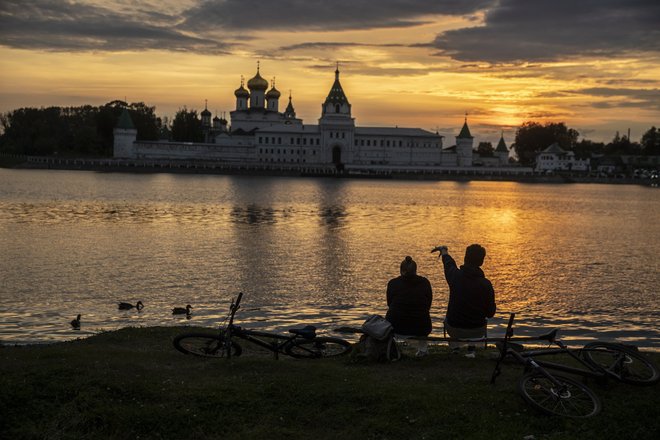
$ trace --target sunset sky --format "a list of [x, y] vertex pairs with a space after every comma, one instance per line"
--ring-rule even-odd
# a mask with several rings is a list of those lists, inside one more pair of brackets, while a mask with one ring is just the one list
[[349, 0], [120, 0], [116, 1], [2, 0], [0, 4], [0, 112], [22, 107], [99, 105], [119, 98], [154, 105], [159, 116], [171, 116], [181, 107], [202, 110], [206, 98], [211, 112], [228, 112], [236, 106], [233, 91], [239, 86], [241, 74], [248, 80], [255, 74], [258, 60], [263, 78], [276, 77], [276, 86], [282, 93], [281, 110], [290, 89], [297, 114], [308, 124], [317, 124], [322, 104], [333, 82], [336, 62], [340, 62], [341, 80], [359, 126], [406, 126], [437, 130], [448, 138], [444, 145], [452, 144], [466, 113], [475, 141], [497, 141], [502, 129], [509, 145], [522, 121], [563, 122], [590, 140], [610, 141], [617, 130], [637, 141], [648, 128], [660, 125], [660, 2], [656, 0]]

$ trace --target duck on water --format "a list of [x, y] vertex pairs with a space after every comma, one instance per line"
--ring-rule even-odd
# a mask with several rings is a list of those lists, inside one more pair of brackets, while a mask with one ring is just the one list
[[138, 301], [135, 305], [125, 302], [119, 302], [118, 305], [118, 309], [121, 310], [129, 310], [135, 308], [139, 311], [141, 311], [144, 307], [142, 302]]
[[185, 308], [180, 307], [176, 307], [172, 309], [172, 314], [175, 315], [183, 315], [181, 314], [189, 315], [191, 314], [190, 309], [191, 311], [192, 307], [189, 303]]
[[70, 323], [73, 329], [78, 330], [80, 329], [80, 323], [81, 325], [80, 319], [81, 321], [81, 316], [79, 313], [76, 318], [71, 321]]

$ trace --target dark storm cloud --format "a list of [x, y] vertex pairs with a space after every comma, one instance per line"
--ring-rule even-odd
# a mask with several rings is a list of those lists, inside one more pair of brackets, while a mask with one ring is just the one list
[[181, 19], [158, 12], [146, 11], [125, 15], [110, 9], [73, 2], [53, 0], [39, 0], [26, 2], [14, 0], [1, 0], [0, 5], [0, 45], [23, 49], [38, 49], [58, 51], [83, 51], [96, 50], [107, 51], [159, 49], [175, 51], [189, 51], [207, 53], [224, 53], [229, 46], [211, 39], [201, 38], [178, 30], [173, 26]]
[[493, 63], [524, 61], [549, 61], [574, 56], [609, 56], [643, 52], [660, 52], [660, 3], [656, 0], [500, 0], [499, 5], [488, 11], [483, 26], [449, 31], [439, 35], [431, 45], [452, 58], [465, 61], [483, 61]]
[[612, 98], [609, 100], [592, 103], [592, 107], [603, 108], [632, 107], [638, 108], [640, 107], [660, 109], [660, 89], [641, 89], [619, 88], [595, 87], [593, 88], [587, 88], [574, 91], [575, 93], [587, 95], [591, 97], [606, 98]]
[[620, 88], [596, 87], [591, 88], [587, 88], [574, 91], [577, 93], [588, 94], [593, 96], [608, 97], [615, 97], [617, 96], [628, 97], [636, 99], [643, 99], [656, 100], [660, 102], [660, 89], [642, 89]]
[[408, 45], [392, 43], [376, 44], [363, 43], [345, 42], [306, 42], [298, 44], [280, 47], [277, 51], [286, 52], [313, 49], [338, 49], [352, 47], [408, 47]]
[[589, 88], [566, 90], [562, 90], [538, 93], [535, 97], [544, 98], [567, 98], [579, 96], [584, 98], [585, 103], [581, 106], [600, 108], [608, 108], [627, 107], [654, 109], [660, 109], [660, 89], [655, 88], [651, 89], [627, 88], [597, 87], [591, 87]]
[[469, 15], [492, 5], [495, 0], [378, 0], [273, 0], [269, 1], [257, 0], [206, 0], [185, 13], [186, 20], [184, 26], [189, 29], [214, 29], [219, 28], [249, 30], [275, 30], [284, 31], [309, 30], [346, 30], [351, 29], [364, 30], [389, 27], [408, 27], [425, 23], [423, 16], [436, 15]]

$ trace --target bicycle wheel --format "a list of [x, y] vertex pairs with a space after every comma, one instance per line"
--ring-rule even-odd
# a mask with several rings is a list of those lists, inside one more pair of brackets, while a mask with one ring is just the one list
[[582, 351], [582, 355], [585, 361], [597, 370], [602, 371], [615, 379], [625, 383], [636, 385], [651, 385], [657, 383], [660, 379], [660, 374], [653, 362], [640, 353], [619, 344], [602, 342], [593, 342], [585, 345]]
[[317, 337], [311, 340], [301, 339], [294, 340], [284, 348], [286, 354], [295, 358], [315, 358], [340, 356], [348, 353], [351, 349], [351, 344], [343, 339], [327, 337]]
[[585, 385], [573, 379], [557, 375], [552, 375], [561, 385], [556, 385], [548, 378], [538, 372], [532, 372], [522, 377], [518, 384], [518, 389], [525, 401], [538, 410], [546, 414], [575, 418], [584, 418], [593, 416], [599, 413], [602, 406], [599, 398]]
[[[227, 347], [223, 338], [217, 334], [200, 333], [180, 334], [173, 341], [174, 347], [181, 352], [185, 354], [190, 354], [201, 357], [220, 358], [227, 357]], [[242, 349], [235, 341], [231, 341], [231, 356], [240, 356]]]

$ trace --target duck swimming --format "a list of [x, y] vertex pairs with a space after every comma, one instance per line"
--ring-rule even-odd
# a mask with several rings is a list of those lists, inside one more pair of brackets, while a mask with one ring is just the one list
[[74, 329], [78, 330], [80, 329], [81, 321], [80, 323], [81, 316], [79, 313], [76, 318], [77, 319], [72, 320], [70, 323], [73, 328]]
[[134, 305], [130, 303], [122, 302], [118, 303], [118, 309], [121, 310], [129, 310], [133, 308], [135, 308], [139, 311], [143, 308], [144, 308], [142, 301], [138, 301], [136, 305]]
[[176, 307], [172, 309], [172, 314], [175, 315], [183, 314], [190, 315], [190, 309], [192, 309], [192, 307], [189, 303], [185, 308], [180, 307]]

